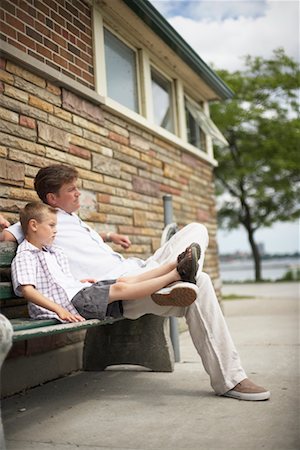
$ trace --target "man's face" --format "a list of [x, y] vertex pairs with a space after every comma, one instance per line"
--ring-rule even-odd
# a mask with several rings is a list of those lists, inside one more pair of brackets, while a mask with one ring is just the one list
[[34, 226], [35, 234], [35, 240], [34, 244], [38, 246], [38, 247], [46, 245], [50, 245], [52, 244], [56, 234], [56, 229], [57, 221], [56, 214], [50, 212], [44, 215], [42, 222], [39, 222], [34, 219], [32, 219], [33, 224], [30, 226]]
[[62, 185], [57, 194], [49, 194], [48, 201], [49, 204], [54, 207], [57, 207], [69, 213], [74, 212], [78, 210], [80, 206], [80, 202], [79, 198], [81, 194], [80, 193], [77, 187], [77, 179], [74, 179], [72, 182], [66, 183]]

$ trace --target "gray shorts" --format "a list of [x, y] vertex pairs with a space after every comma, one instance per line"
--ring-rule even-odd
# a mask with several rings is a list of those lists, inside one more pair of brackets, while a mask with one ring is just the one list
[[110, 286], [116, 282], [116, 280], [105, 280], [94, 283], [90, 286], [81, 290], [75, 295], [71, 301], [73, 305], [81, 316], [87, 319], [98, 319], [102, 320], [108, 317], [118, 318], [123, 316], [123, 312], [122, 301], [116, 301], [108, 304]]

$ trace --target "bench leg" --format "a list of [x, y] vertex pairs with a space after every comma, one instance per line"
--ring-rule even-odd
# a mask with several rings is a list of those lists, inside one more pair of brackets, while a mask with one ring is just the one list
[[83, 369], [89, 371], [99, 371], [104, 370], [107, 366], [124, 364], [139, 365], [146, 367], [154, 371], [161, 372], [172, 372], [174, 369], [174, 354], [168, 331], [168, 319], [152, 315], [147, 315], [135, 320], [125, 319], [110, 325], [100, 326], [87, 330], [84, 347], [83, 356]]

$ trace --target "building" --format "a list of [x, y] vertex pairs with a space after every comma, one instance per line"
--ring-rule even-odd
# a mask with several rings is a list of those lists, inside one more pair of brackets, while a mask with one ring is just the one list
[[189, 46], [147, 0], [25, 0], [18, 2], [11, 0], [2, 0], [0, 15], [0, 45], [1, 49], [0, 72], [0, 212], [11, 221], [17, 221], [19, 208], [37, 197], [33, 188], [33, 179], [39, 168], [59, 162], [75, 165], [79, 171], [82, 194], [81, 217], [96, 229], [128, 234], [133, 243], [129, 255], [146, 257], [159, 247], [164, 222], [162, 197], [167, 193], [173, 196], [174, 219], [180, 226], [196, 220], [203, 223], [209, 228], [210, 240], [205, 266], [218, 288], [219, 278], [216, 239], [216, 212], [213, 173], [215, 164], [212, 141], [224, 139], [209, 118], [209, 101], [231, 98], [232, 92]]

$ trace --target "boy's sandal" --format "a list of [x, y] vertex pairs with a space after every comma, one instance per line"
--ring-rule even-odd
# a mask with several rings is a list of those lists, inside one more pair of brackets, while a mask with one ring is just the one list
[[185, 251], [178, 255], [177, 260], [178, 263], [186, 256], [188, 255], [191, 248], [195, 248], [197, 252], [197, 262], [200, 258], [201, 254], [201, 249], [199, 244], [194, 242], [189, 246], [187, 247]]
[[196, 282], [195, 277], [199, 266], [197, 256], [198, 256], [196, 248], [191, 246], [191, 253], [189, 253], [178, 263], [177, 268], [177, 272], [178, 272], [180, 276], [182, 281], [190, 282], [195, 284]]

